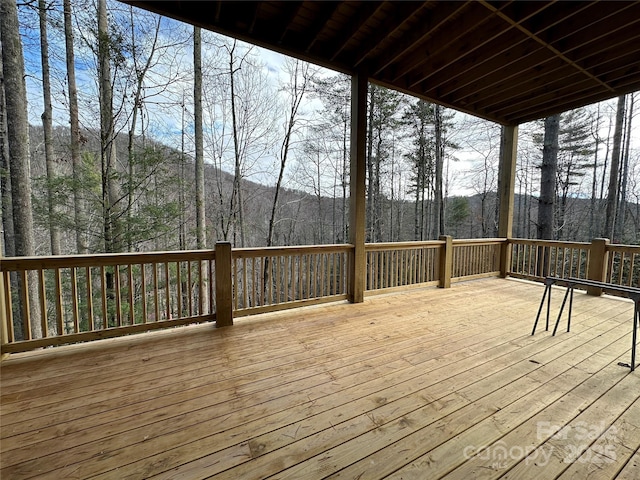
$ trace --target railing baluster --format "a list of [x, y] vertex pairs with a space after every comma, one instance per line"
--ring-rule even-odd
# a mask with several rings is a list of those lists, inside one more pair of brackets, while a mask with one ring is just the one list
[[141, 323], [145, 324], [148, 323], [147, 300], [147, 296], [146, 285], [147, 281], [146, 276], [146, 264], [142, 263], [139, 266], [141, 274], [141, 280], [140, 278], [141, 286], [141, 296], [142, 316]]
[[[102, 328], [104, 329], [108, 328], [108, 312], [106, 280], [106, 270], [105, 266], [100, 266], [100, 275], [101, 295], [102, 317]], [[60, 335], [62, 333], [57, 333]]]
[[87, 315], [88, 331], [90, 332], [95, 330], [94, 310], [93, 297], [92, 279], [91, 272], [91, 267], [85, 267], [86, 282], [87, 300]]
[[2, 272], [4, 282], [3, 282], [5, 306], [6, 318], [7, 342], [12, 343], [16, 341], [15, 337], [15, 333], [13, 321], [13, 305], [11, 287], [11, 272]]
[[78, 292], [77, 283], [77, 275], [76, 268], [72, 267], [70, 271], [71, 289], [72, 293], [71, 295], [72, 305], [73, 333], [77, 333], [80, 331], [79, 320]]
[[164, 265], [165, 289], [165, 308], [166, 320], [169, 320], [171, 317], [171, 313], [170, 290], [170, 283], [169, 266], [167, 262], [165, 262]]
[[187, 263], [187, 285], [188, 307], [188, 316], [194, 316], [193, 303], [193, 293], [194, 295], [193, 289], [192, 266], [192, 262], [190, 259]]
[[176, 286], [177, 314], [177, 318], [183, 318], [184, 314], [183, 309], [182, 286], [182, 277], [181, 273], [182, 269], [182, 262], [176, 261]]
[[122, 326], [122, 309], [121, 286], [120, 269], [120, 265], [115, 265], [113, 269], [114, 273], [113, 272], [115, 283], [115, 289], [116, 311], [116, 324], [118, 327]]
[[57, 329], [58, 335], [62, 335], [66, 333], [64, 329], [64, 322], [63, 305], [61, 273], [60, 268], [56, 268], [54, 271], [55, 279], [55, 290], [56, 312]]
[[39, 298], [40, 304], [41, 323], [42, 333], [43, 338], [46, 338], [48, 335], [48, 321], [47, 310], [46, 287], [44, 270], [42, 268], [38, 270]]
[[129, 293], [128, 291], [129, 311], [129, 325], [135, 325], [134, 298], [134, 284], [132, 266], [131, 264], [127, 264], [127, 277], [128, 285]]
[[158, 265], [156, 262], [152, 262], [150, 265], [152, 269], [152, 278], [153, 302], [154, 322], [160, 321], [160, 307], [159, 302], [158, 279], [158, 273], [157, 271]]

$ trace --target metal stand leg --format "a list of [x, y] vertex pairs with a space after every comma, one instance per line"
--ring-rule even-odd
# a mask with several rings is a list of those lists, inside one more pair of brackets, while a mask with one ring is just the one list
[[632, 342], [631, 357], [631, 371], [633, 372], [635, 369], [636, 346], [637, 342], [637, 334], [638, 324], [640, 324], [640, 312], [639, 307], [640, 299], [636, 299], [635, 302], [633, 326]]
[[[536, 330], [540, 315], [546, 298], [548, 293], [550, 294], [550, 292], [551, 284], [547, 283], [543, 294], [534, 324], [532, 332], [532, 335], [534, 335]], [[548, 328], [548, 321], [549, 309], [547, 309], [547, 330]]]
[[571, 286], [570, 297], [569, 309], [568, 314], [567, 333], [570, 332], [571, 317], [572, 311], [573, 297], [574, 291], [573, 286]]
[[548, 289], [547, 306], [546, 325], [545, 331], [548, 331], [549, 329], [550, 308], [551, 302], [551, 284], [549, 284]]
[[[572, 286], [570, 284], [567, 288], [557, 319], [554, 328], [552, 335], [553, 336], [555, 336], [566, 302], [569, 295], [573, 290]], [[570, 305], [569, 314], [569, 318], [568, 322], [570, 322], [571, 306], [571, 302]]]

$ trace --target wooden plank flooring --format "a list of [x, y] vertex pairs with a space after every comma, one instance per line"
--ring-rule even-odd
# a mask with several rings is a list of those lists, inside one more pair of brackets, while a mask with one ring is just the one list
[[[424, 288], [370, 297], [361, 305], [333, 304], [239, 319], [233, 327], [222, 329], [202, 325], [15, 355], [1, 363], [0, 458], [2, 479], [202, 479], [317, 479], [321, 478], [350, 479], [640, 479], [640, 368], [633, 373], [618, 364], [630, 362], [633, 304], [624, 300], [576, 294], [571, 333], [530, 332], [543, 288], [526, 282], [491, 278], [454, 284], [451, 289]], [[562, 298], [555, 294], [553, 312]]]

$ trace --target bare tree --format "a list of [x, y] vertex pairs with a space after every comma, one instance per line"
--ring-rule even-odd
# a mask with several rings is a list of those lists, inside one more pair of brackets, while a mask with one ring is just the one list
[[206, 248], [206, 237], [204, 187], [204, 159], [203, 136], [202, 103], [202, 44], [201, 31], [200, 27], [194, 27], [193, 59], [194, 65], [194, 110], [195, 132], [195, 144], [196, 210], [196, 226], [197, 248], [202, 249]]
[[605, 223], [603, 236], [610, 238], [613, 242], [615, 233], [614, 230], [616, 222], [615, 222], [617, 211], [618, 196], [619, 192], [618, 188], [620, 159], [621, 155], [623, 127], [625, 112], [625, 103], [626, 95], [618, 96], [616, 112], [615, 128], [614, 132], [612, 152], [606, 210]]
[[543, 145], [543, 156], [541, 170], [541, 180], [540, 195], [538, 209], [538, 239], [552, 239], [554, 234], [553, 229], [554, 224], [553, 217], [553, 211], [556, 195], [556, 179], [560, 114], [546, 117]]
[[76, 248], [79, 254], [88, 252], [84, 231], [86, 227], [86, 220], [84, 212], [84, 205], [80, 193], [80, 181], [81, 171], [80, 146], [81, 142], [79, 118], [78, 97], [75, 70], [74, 30], [72, 23], [72, 9], [70, 0], [63, 0], [64, 19], [65, 53], [67, 75], [68, 95], [70, 123], [70, 149], [72, 166], [73, 186], [73, 202]]
[[[3, 67], [6, 116], [12, 120], [7, 123], [7, 137], [9, 149], [9, 165], [11, 176], [11, 186], [16, 256], [35, 256], [35, 251], [31, 195], [29, 132], [26, 89], [24, 77], [24, 60], [18, 22], [17, 5], [13, 0], [0, 0], [0, 39], [2, 47], [2, 61]], [[30, 325], [32, 338], [38, 338], [43, 335], [35, 300], [29, 303], [30, 309], [29, 314], [31, 321]], [[20, 281], [20, 288], [27, 289], [31, 298], [37, 298], [37, 280], [30, 274], [26, 286]]]
[[6, 106], [5, 102], [4, 87], [5, 84], [3, 70], [2, 57], [0, 54], [0, 170], [2, 222], [2, 247], [0, 250], [0, 255], [10, 256], [15, 256], [15, 237], [11, 197], [11, 187], [9, 150], [7, 124]]
[[53, 147], [52, 107], [51, 98], [51, 89], [49, 59], [49, 46], [47, 32], [47, 24], [48, 18], [47, 11], [48, 7], [45, 0], [38, 0], [38, 10], [40, 33], [40, 42], [42, 77], [42, 86], [44, 106], [42, 116], [47, 182], [47, 199], [49, 232], [50, 234], [50, 246], [52, 255], [61, 255], [61, 249], [60, 231], [56, 220], [57, 210], [56, 206], [57, 202], [54, 198], [54, 184], [56, 175], [56, 171]]
[[111, 74], [111, 42], [109, 34], [108, 18], [106, 4], [106, 0], [98, 0], [98, 64], [100, 112], [101, 164], [104, 245], [106, 252], [116, 252], [120, 251], [119, 243], [120, 239], [120, 213], [118, 209], [118, 189], [116, 181], [116, 152], [113, 107], [113, 98]]
[[289, 84], [285, 87], [287, 98], [287, 116], [284, 127], [284, 136], [280, 147], [279, 158], [279, 171], [276, 183], [274, 198], [271, 210], [271, 214], [268, 226], [267, 246], [271, 246], [273, 242], [274, 228], [276, 220], [276, 214], [278, 206], [278, 200], [286, 166], [292, 144], [297, 127], [300, 121], [299, 114], [300, 106], [309, 86], [310, 79], [309, 64], [298, 60], [291, 60], [286, 63], [285, 68], [289, 76]]

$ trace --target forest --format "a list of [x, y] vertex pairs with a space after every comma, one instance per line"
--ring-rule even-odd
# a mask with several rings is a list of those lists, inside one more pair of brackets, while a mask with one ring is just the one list
[[[3, 256], [198, 249], [213, 248], [216, 241], [230, 241], [234, 247], [345, 243], [348, 237], [350, 110], [350, 79], [346, 76], [110, 0], [32, 0], [21, 2], [1, 0], [2, 53], [0, 103]], [[371, 84], [368, 91], [366, 228], [367, 242], [426, 240], [445, 234], [460, 238], [493, 237], [497, 234], [497, 175], [502, 126]], [[604, 236], [617, 243], [638, 244], [640, 232], [640, 136], [637, 129], [638, 97], [636, 93], [519, 126], [514, 237], [583, 241]]]

